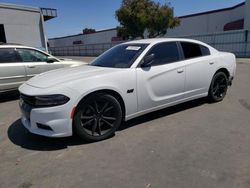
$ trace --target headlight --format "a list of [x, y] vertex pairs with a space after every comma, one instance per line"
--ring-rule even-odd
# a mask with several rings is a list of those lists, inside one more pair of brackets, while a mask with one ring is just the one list
[[35, 99], [35, 106], [38, 107], [49, 107], [61, 105], [65, 104], [71, 99], [66, 96], [62, 95], [49, 95], [47, 96], [36, 96]]

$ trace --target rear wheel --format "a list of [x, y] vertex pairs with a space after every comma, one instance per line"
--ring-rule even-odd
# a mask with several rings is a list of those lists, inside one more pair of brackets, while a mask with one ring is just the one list
[[218, 102], [223, 100], [226, 94], [228, 87], [228, 78], [225, 73], [221, 72], [219, 72], [215, 74], [212, 80], [209, 91], [209, 98], [211, 101], [212, 102]]
[[119, 127], [121, 123], [122, 119], [122, 112], [121, 107], [119, 103], [116, 98], [108, 94], [101, 93], [99, 94], [93, 94], [92, 96], [88, 97], [78, 106], [76, 114], [74, 118], [74, 124], [76, 132], [81, 138], [87, 141], [99, 141], [111, 137]]

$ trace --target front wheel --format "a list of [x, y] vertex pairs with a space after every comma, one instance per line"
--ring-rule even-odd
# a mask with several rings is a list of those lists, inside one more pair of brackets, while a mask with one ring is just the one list
[[74, 124], [76, 132], [81, 138], [87, 141], [93, 142], [94, 141], [99, 141], [111, 137], [119, 127], [121, 123], [122, 119], [122, 112], [121, 107], [119, 103], [116, 98], [111, 95], [107, 94], [99, 93], [101, 94], [93, 94], [92, 96], [88, 97], [78, 106], [76, 114], [74, 118]]
[[218, 102], [223, 100], [226, 94], [228, 87], [228, 78], [225, 73], [221, 72], [219, 72], [215, 74], [212, 80], [209, 91], [209, 95], [208, 96], [211, 102]]

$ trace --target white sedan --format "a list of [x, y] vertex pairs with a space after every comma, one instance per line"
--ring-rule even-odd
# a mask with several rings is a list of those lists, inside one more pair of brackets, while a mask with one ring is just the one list
[[37, 76], [29, 80], [19, 88], [21, 94], [20, 101], [20, 106], [22, 113], [22, 124], [32, 133], [50, 137], [61, 137], [70, 136], [76, 133], [82, 138], [88, 141], [97, 141], [105, 139], [113, 135], [122, 122], [150, 112], [202, 97], [207, 97], [215, 103], [224, 99], [229, 84], [230, 86], [235, 75], [236, 65], [235, 57], [232, 53], [220, 52], [206, 44], [198, 41], [186, 39], [151, 39], [132, 41], [115, 46], [103, 54], [87, 66], [82, 66], [51, 71]]

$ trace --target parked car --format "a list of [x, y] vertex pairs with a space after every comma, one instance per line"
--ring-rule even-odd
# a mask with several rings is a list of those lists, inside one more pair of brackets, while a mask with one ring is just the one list
[[127, 42], [116, 46], [104, 53], [89, 65], [52, 71], [35, 77], [31, 79], [19, 88], [21, 94], [20, 105], [22, 112], [22, 123], [30, 132], [41, 135], [51, 137], [60, 137], [71, 136], [74, 132], [84, 139], [90, 141], [98, 141], [109, 137], [114, 134], [123, 120], [128, 120], [150, 112], [202, 97], [208, 97], [211, 101], [216, 102], [223, 100], [226, 94], [228, 87], [232, 82], [235, 75], [236, 65], [236, 60], [233, 54], [224, 52], [220, 52], [207, 44], [194, 40], [193, 39], [150, 39]]
[[57, 69], [65, 67], [70, 67], [80, 65], [84, 62], [76, 61], [59, 59], [43, 51], [30, 47], [18, 45], [5, 45], [1, 44], [0, 47], [0, 93], [3, 92], [13, 90], [17, 90], [19, 86], [32, 77], [39, 74], [50, 70]]

